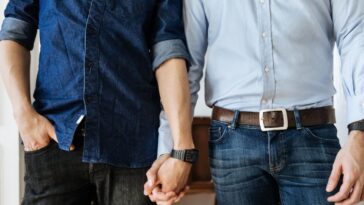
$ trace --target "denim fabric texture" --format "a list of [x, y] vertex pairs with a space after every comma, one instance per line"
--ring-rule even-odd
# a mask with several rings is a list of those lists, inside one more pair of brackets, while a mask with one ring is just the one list
[[304, 127], [300, 129], [292, 129], [285, 131], [262, 132], [258, 127], [243, 125], [237, 125], [236, 128], [227, 123], [217, 121], [213, 121], [211, 125], [209, 146], [210, 150], [210, 165], [217, 195], [217, 202], [221, 205], [273, 205], [277, 204], [286, 205], [306, 205], [310, 204], [319, 205], [328, 205], [327, 197], [334, 193], [326, 193], [325, 189], [329, 178], [336, 155], [340, 149], [340, 145], [337, 136], [337, 131], [334, 125], [326, 125], [314, 127]]
[[56, 0], [10, 0], [5, 11], [5, 18], [0, 35], [0, 40], [11, 40], [17, 42], [28, 49], [32, 49], [37, 31], [39, 30], [41, 47], [39, 63], [39, 69], [34, 96], [35, 100], [34, 107], [40, 114], [48, 118], [55, 126], [60, 148], [67, 151], [72, 143], [73, 136], [77, 126], [77, 122], [82, 116], [86, 116], [86, 135], [82, 161], [94, 163], [106, 163], [118, 166], [135, 168], [149, 166], [157, 156], [159, 117], [161, 110], [160, 99], [154, 72], [165, 61], [172, 58], [182, 58], [188, 60], [189, 56], [185, 44], [184, 28], [182, 18], [182, 0], [127, 0], [123, 1], [107, 0], [80, 0], [76, 1]]

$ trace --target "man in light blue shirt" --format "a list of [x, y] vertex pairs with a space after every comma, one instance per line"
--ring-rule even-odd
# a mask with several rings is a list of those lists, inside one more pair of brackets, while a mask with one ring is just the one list
[[[210, 160], [212, 175], [216, 190], [218, 205], [255, 204], [353, 204], [364, 199], [364, 70], [364, 0], [321, 0], [299, 1], [269, 0], [185, 0], [185, 22], [187, 41], [192, 60], [189, 75], [190, 87], [192, 95], [192, 105], [196, 104], [200, 81], [206, 66], [206, 99], [207, 105], [214, 108], [210, 136]], [[335, 91], [333, 84], [333, 49], [336, 42], [342, 61], [342, 82], [347, 99], [349, 134], [348, 143], [341, 149], [334, 124], [333, 98]], [[168, 124], [162, 112], [161, 116], [160, 143], [159, 154], [168, 153], [172, 145]]]

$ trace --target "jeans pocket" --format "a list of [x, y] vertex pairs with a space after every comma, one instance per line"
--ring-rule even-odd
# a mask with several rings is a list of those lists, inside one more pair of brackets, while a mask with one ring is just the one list
[[326, 125], [311, 127], [307, 127], [303, 128], [304, 131], [306, 135], [319, 141], [324, 142], [338, 142], [339, 140], [337, 136], [337, 129], [334, 124], [330, 124]]
[[31, 151], [24, 151], [25, 155], [25, 156], [36, 155], [44, 154], [45, 153], [49, 150], [55, 145], [58, 143], [54, 142], [56, 141], [50, 140], [49, 144], [44, 147], [41, 148], [37, 150]]
[[228, 132], [229, 129], [227, 125], [222, 123], [213, 121], [211, 124], [211, 126], [209, 132], [210, 134], [209, 139], [209, 143], [215, 144], [222, 143], [227, 136]]

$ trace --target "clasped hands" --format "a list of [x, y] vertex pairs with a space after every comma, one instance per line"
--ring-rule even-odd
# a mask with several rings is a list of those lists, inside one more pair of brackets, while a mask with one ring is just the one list
[[180, 201], [183, 197], [188, 189], [187, 184], [192, 165], [184, 161], [172, 158], [168, 155], [162, 155], [154, 162], [152, 166], [146, 174], [148, 179], [144, 186], [144, 194], [150, 198], [150, 200], [157, 203], [157, 205], [171, 205]]

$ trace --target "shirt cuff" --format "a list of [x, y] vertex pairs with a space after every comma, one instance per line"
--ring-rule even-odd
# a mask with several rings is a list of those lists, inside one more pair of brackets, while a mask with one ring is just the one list
[[347, 102], [348, 120], [348, 124], [350, 124], [357, 121], [362, 120], [364, 119], [364, 95], [360, 96], [357, 96], [347, 97]]
[[182, 58], [186, 60], [189, 65], [190, 60], [190, 56], [187, 50], [187, 48], [184, 42], [180, 39], [174, 39], [172, 40], [168, 40], [157, 43], [153, 46], [153, 59], [154, 57], [153, 64], [153, 70], [155, 71], [162, 64], [166, 61], [173, 58]]
[[160, 115], [160, 125], [159, 129], [158, 148], [158, 157], [164, 154], [170, 154], [173, 148], [173, 144], [174, 144], [172, 135], [170, 127], [164, 111], [162, 111]]
[[31, 50], [33, 49], [34, 43], [36, 37], [37, 31], [37, 27], [25, 21], [16, 18], [10, 17], [8, 17], [4, 19], [0, 33], [0, 41], [5, 40], [11, 40], [16, 42], [25, 47], [26, 49]]

